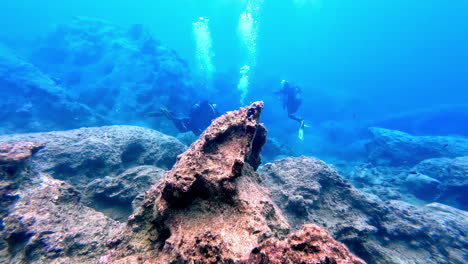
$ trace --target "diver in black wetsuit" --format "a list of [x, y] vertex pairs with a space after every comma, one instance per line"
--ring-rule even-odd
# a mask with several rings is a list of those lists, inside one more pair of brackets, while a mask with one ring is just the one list
[[210, 125], [212, 120], [219, 116], [215, 105], [208, 101], [204, 100], [196, 103], [192, 105], [189, 116], [181, 118], [175, 117], [173, 113], [166, 109], [162, 108], [161, 107], [160, 112], [156, 112], [150, 113], [146, 116], [155, 117], [164, 116], [168, 119], [172, 121], [176, 128], [182, 133], [186, 132], [191, 131], [198, 136]]
[[292, 85], [284, 79], [281, 83], [282, 85], [281, 89], [274, 94], [279, 95], [283, 105], [283, 108], [287, 110], [289, 118], [296, 121], [300, 123], [299, 133], [298, 135], [299, 139], [303, 140], [303, 131], [304, 127], [309, 127], [305, 124], [304, 119], [297, 116], [296, 113], [300, 106], [302, 102], [301, 91], [300, 87]]

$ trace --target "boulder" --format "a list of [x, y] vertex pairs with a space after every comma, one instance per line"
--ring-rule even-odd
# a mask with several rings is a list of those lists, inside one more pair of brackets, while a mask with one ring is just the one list
[[[0, 202], [2, 206], [0, 210], [0, 263], [88, 263], [106, 251], [106, 242], [122, 229], [123, 225], [80, 203], [80, 193], [69, 184], [32, 169], [31, 162], [35, 155], [33, 150], [30, 158], [24, 159], [13, 175], [9, 170], [5, 171], [5, 167], [0, 167]], [[32, 146], [36, 146], [41, 144], [30, 142], [25, 146], [25, 142], [19, 141], [16, 146], [14, 142], [6, 143], [0, 143], [0, 149], [10, 148], [15, 149], [28, 149]], [[13, 150], [9, 158], [13, 160], [18, 154]], [[8, 174], [7, 178], [2, 176]]]
[[[412, 168], [410, 173], [417, 174], [423, 174], [434, 179], [433, 183], [437, 182], [436, 189], [433, 189], [429, 201], [435, 201], [457, 207], [464, 210], [468, 210], [468, 156], [452, 158], [436, 158], [424, 160]], [[414, 192], [418, 192], [417, 186], [408, 185], [408, 190]]]
[[438, 191], [438, 187], [441, 183], [441, 182], [433, 178], [423, 174], [417, 173], [410, 173], [406, 179], [405, 183], [407, 188], [419, 198], [425, 200], [432, 200], [436, 198]]
[[114, 219], [125, 222], [134, 209], [138, 208], [142, 201], [144, 192], [148, 190], [150, 186], [155, 184], [160, 181], [165, 171], [157, 167], [151, 165], [133, 166], [117, 176], [107, 176], [103, 178], [98, 178], [87, 185], [84, 191], [84, 203], [101, 211], [106, 213], [106, 215], [110, 216]]
[[396, 166], [412, 166], [426, 159], [446, 157], [450, 158], [468, 155], [468, 139], [461, 137], [437, 136], [415, 136], [399, 131], [373, 127], [369, 129], [374, 138], [366, 145], [368, 154], [368, 158], [373, 164]]
[[[468, 227], [467, 213], [448, 206], [416, 207], [400, 201], [383, 202], [379, 200], [373, 200], [356, 189], [337, 173], [335, 169], [324, 162], [314, 158], [304, 157], [282, 159], [265, 165], [259, 171], [264, 183], [271, 191], [271, 197], [284, 212], [288, 221], [293, 228], [299, 228], [305, 222], [311, 222], [325, 228], [334, 238], [348, 246], [352, 252], [369, 263], [465, 263], [468, 257], [466, 231]], [[291, 206], [291, 201], [300, 201], [299, 208]]]
[[[74, 130], [0, 136], [0, 142], [31, 140], [45, 143], [43, 148], [34, 155], [30, 161], [32, 170], [39, 173], [45, 173], [56, 179], [62, 180], [70, 184], [79, 191], [85, 204], [99, 210], [116, 219], [124, 221], [132, 212], [132, 201], [139, 194], [146, 190], [160, 178], [163, 171], [172, 167], [178, 155], [187, 148], [176, 139], [153, 130], [131, 126], [108, 126], [104, 127], [83, 128]], [[143, 165], [151, 166], [150, 170], [144, 167], [139, 169], [134, 167]]]
[[0, 136], [0, 142], [19, 141], [28, 139], [46, 143], [45, 147], [38, 152], [31, 161], [34, 170], [49, 173], [55, 178], [68, 181], [75, 186], [84, 185], [97, 178], [102, 178], [111, 174], [120, 174], [126, 169], [136, 165], [153, 165], [165, 169], [170, 169], [175, 162], [177, 156], [187, 148], [176, 139], [153, 130], [132, 126], [106, 126], [102, 127], [83, 128], [74, 130], [27, 134], [19, 134]]

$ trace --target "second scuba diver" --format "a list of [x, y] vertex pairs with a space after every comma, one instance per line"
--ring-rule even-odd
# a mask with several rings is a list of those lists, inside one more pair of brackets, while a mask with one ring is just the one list
[[210, 125], [212, 120], [219, 116], [215, 105], [206, 100], [202, 100], [192, 105], [190, 112], [188, 117], [183, 117], [181, 118], [174, 116], [174, 114], [165, 108], [161, 108], [159, 112], [153, 112], [146, 115], [149, 117], [158, 117], [163, 116], [172, 121], [176, 128], [182, 133], [192, 131], [197, 137]]
[[282, 87], [279, 91], [275, 92], [275, 94], [279, 95], [281, 102], [282, 100], [283, 108], [287, 110], [289, 118], [296, 121], [300, 123], [298, 134], [298, 138], [303, 141], [304, 137], [304, 127], [309, 127], [305, 123], [304, 119], [297, 116], [296, 113], [300, 106], [302, 102], [301, 91], [300, 87], [292, 85], [288, 82], [282, 79], [281, 83]]

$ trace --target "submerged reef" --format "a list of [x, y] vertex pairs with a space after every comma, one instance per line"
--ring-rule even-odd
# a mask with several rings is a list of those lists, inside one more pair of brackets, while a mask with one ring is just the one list
[[53, 32], [38, 40], [32, 52], [25, 53], [10, 47], [0, 46], [0, 96], [6, 100], [0, 100], [0, 134], [37, 132], [77, 128], [87, 126], [98, 126], [114, 124], [134, 124], [171, 129], [168, 122], [155, 123], [152, 119], [146, 119], [145, 115], [164, 106], [180, 112], [188, 110], [197, 94], [203, 92], [193, 88], [191, 76], [187, 64], [178, 55], [155, 38], [141, 25], [122, 27], [103, 20], [81, 17], [77, 17], [71, 23], [59, 25]]
[[[174, 138], [149, 129], [131, 126], [111, 126], [42, 133], [7, 135], [0, 138], [0, 263], [236, 263], [240, 264], [327, 263], [465, 263], [467, 259], [466, 229], [468, 216], [465, 211], [437, 203], [415, 206], [402, 201], [378, 199], [355, 188], [331, 166], [320, 160], [308, 157], [286, 158], [258, 167], [261, 163], [260, 151], [267, 140], [266, 128], [259, 122], [264, 103], [256, 102], [250, 106], [229, 112], [214, 120], [209, 128], [188, 148]], [[464, 158], [432, 158], [414, 165], [418, 171], [443, 182], [436, 171], [459, 171], [453, 175], [463, 174]], [[455, 176], [447, 185], [457, 182]]]
[[92, 105], [99, 114], [108, 118], [115, 124], [132, 124], [136, 120], [140, 120], [146, 112], [154, 110], [155, 106], [167, 105], [172, 106], [177, 104], [178, 110], [183, 110], [183, 105], [190, 105], [196, 91], [191, 86], [191, 81], [188, 67], [185, 62], [172, 50], [153, 37], [143, 25], [133, 25], [129, 27], [122, 27], [104, 20], [84, 17], [76, 17], [71, 23], [60, 25], [40, 42], [37, 48], [31, 55], [31, 61], [49, 75], [54, 77], [65, 86], [69, 87], [69, 91], [78, 101], [87, 105]]
[[25, 59], [19, 56], [5, 46], [0, 45], [0, 99], [0, 110], [0, 134], [15, 132], [27, 132], [44, 130], [65, 129], [86, 125], [91, 126], [105, 123], [106, 119], [93, 111], [90, 107], [82, 103], [78, 102], [69, 95], [66, 88], [58, 83], [34, 65], [30, 63]]
[[464, 210], [468, 209], [468, 183], [467, 179], [468, 171], [468, 140], [462, 137], [446, 136], [415, 136], [403, 132], [379, 128], [371, 128], [374, 137], [367, 143], [367, 158], [360, 161], [336, 163], [342, 175], [349, 180], [356, 187], [381, 201], [402, 200], [418, 205], [434, 202], [442, 203]]
[[[365, 263], [348, 251], [346, 247], [336, 241], [322, 228], [313, 224], [306, 225], [296, 232], [290, 233], [290, 227], [277, 205], [270, 199], [269, 192], [260, 182], [260, 178], [255, 170], [260, 164], [260, 150], [266, 140], [266, 130], [258, 121], [264, 104], [259, 102], [237, 111], [229, 112], [216, 120], [187, 151], [179, 155], [173, 168], [165, 174], [159, 183], [154, 184], [161, 175], [156, 166], [164, 166], [158, 153], [165, 150], [175, 154], [181, 149], [175, 139], [141, 128], [122, 126], [83, 129], [59, 132], [5, 136], [0, 140], [3, 149], [12, 149], [10, 144], [18, 144], [16, 149], [20, 149], [25, 138], [29, 138], [32, 146], [43, 147], [38, 152], [30, 151], [15, 171], [6, 171], [2, 165], [1, 191], [2, 215], [0, 234], [0, 262], [9, 263], [301, 263]], [[128, 201], [141, 189], [148, 189], [143, 197], [134, 197], [135, 210], [127, 223], [116, 221], [87, 202], [87, 192], [92, 191], [101, 199], [120, 198]], [[134, 142], [140, 140], [141, 145], [152, 147], [142, 149], [131, 163], [124, 164], [122, 155]], [[109, 160], [94, 168], [83, 160], [91, 154], [86, 148], [96, 149], [96, 155]], [[71, 158], [74, 164], [88, 164], [84, 166], [70, 166], [65, 170], [58, 164]], [[98, 150], [114, 145], [109, 154]], [[113, 156], [119, 157], [121, 166], [115, 166]], [[14, 158], [7, 158], [4, 163], [11, 163]], [[137, 180], [145, 176], [152, 179]], [[141, 141], [144, 137], [149, 137], [148, 141]], [[82, 150], [77, 154], [73, 149]], [[156, 146], [165, 146], [158, 150]], [[155, 135], [152, 142], [150, 135]]]
[[369, 263], [464, 263], [467, 256], [465, 231], [468, 227], [468, 214], [464, 211], [440, 204], [434, 203], [418, 208], [404, 202], [395, 200], [387, 202], [377, 201], [368, 197], [355, 188], [332, 167], [324, 162], [314, 158], [304, 157], [282, 159], [266, 165], [259, 170], [265, 184], [272, 191], [272, 198], [283, 210], [291, 226], [297, 228], [304, 222], [311, 222], [323, 227], [332, 234], [334, 238], [345, 244], [357, 255]]

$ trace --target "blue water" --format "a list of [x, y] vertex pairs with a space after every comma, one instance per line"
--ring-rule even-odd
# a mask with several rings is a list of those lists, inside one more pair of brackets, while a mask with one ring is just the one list
[[[268, 131], [268, 140], [262, 150], [262, 165], [289, 156], [313, 156], [333, 165], [342, 177], [366, 195], [345, 194], [375, 201], [381, 209], [366, 211], [361, 200], [333, 201], [335, 188], [350, 191], [342, 180], [314, 161], [301, 168], [300, 159], [276, 163], [278, 173], [298, 173], [309, 167], [314, 186], [296, 187], [283, 180], [295, 175], [276, 175], [274, 180], [285, 184], [281, 200], [289, 206], [300, 206], [307, 216], [301, 216], [344, 231], [339, 235], [364, 258], [379, 258], [381, 250], [412, 259], [431, 254], [430, 264], [442, 259], [467, 259], [463, 216], [468, 204], [468, 0], [115, 0], [0, 0], [0, 134], [7, 141], [16, 139], [8, 134], [52, 131], [112, 125], [132, 125], [150, 128], [175, 137], [187, 145], [192, 144], [214, 117], [261, 100], [266, 102], [261, 119]], [[58, 152], [57, 160], [56, 169], [26, 172], [6, 178], [0, 169], [0, 198], [8, 209], [0, 208], [0, 215], [13, 212], [24, 193], [37, 192], [32, 186], [51, 177], [72, 182], [79, 178], [76, 196], [84, 194], [106, 182], [99, 177], [120, 183], [118, 187], [110, 183], [111, 200], [101, 193], [93, 194], [106, 211], [108, 205], [123, 220], [132, 210], [114, 199], [114, 188], [127, 188], [136, 195], [139, 183], [118, 182], [126, 165], [151, 165], [153, 158], [143, 158], [141, 142], [122, 143], [122, 166], [104, 162], [108, 155], [79, 153], [81, 149], [88, 151], [96, 144], [111, 147], [109, 142], [123, 140], [106, 134], [109, 139], [81, 140], [68, 152]], [[6, 255], [31, 254], [42, 259], [42, 247], [72, 259], [82, 252], [81, 239], [70, 244], [68, 249], [50, 247], [42, 236], [56, 233], [51, 231], [38, 233], [20, 225], [26, 218], [28, 227], [35, 214], [22, 219], [15, 214], [6, 227], [0, 217], [0, 263]], [[297, 113], [289, 115], [278, 92], [284, 80], [302, 91]], [[324, 206], [337, 205], [339, 210], [326, 218], [308, 216], [310, 211], [321, 208], [322, 193]], [[356, 227], [349, 226], [346, 209], [352, 204], [357, 208]], [[455, 208], [435, 204], [413, 214], [414, 207], [386, 201], [403, 201], [422, 207], [430, 203], [441, 203]], [[181, 146], [163, 143], [168, 153], [179, 153]], [[335, 186], [317, 181], [328, 177], [339, 184]], [[138, 133], [126, 126], [114, 129], [120, 132]], [[170, 233], [168, 228], [161, 231], [158, 241]], [[32, 237], [41, 244], [25, 244]], [[77, 160], [66, 153], [76, 153], [80, 156]], [[50, 216], [47, 222], [62, 223]], [[7, 236], [13, 246], [4, 244]], [[56, 257], [48, 254], [43, 261]], [[153, 183], [140, 183], [147, 188]], [[82, 165], [72, 163], [83, 159]]]
[[[295, 149], [301, 154], [324, 156], [336, 154], [340, 146], [366, 137], [366, 127], [377, 126], [400, 130], [417, 135], [451, 135], [468, 136], [468, 20], [468, 1], [462, 0], [447, 1], [433, 0], [424, 1], [336, 0], [264, 0], [258, 16], [257, 64], [250, 77], [250, 85], [245, 104], [252, 101], [263, 100], [267, 103], [263, 119], [272, 136]], [[222, 0], [176, 1], [124, 0], [102, 1], [42, 0], [3, 0], [0, 4], [0, 43], [12, 49], [52, 77], [55, 73], [44, 68], [38, 59], [29, 59], [38, 44], [59, 26], [69, 24], [75, 16], [81, 16], [102, 19], [126, 29], [134, 24], [142, 24], [153, 36], [178, 54], [189, 66], [195, 85], [191, 86], [195, 98], [208, 99], [217, 104], [220, 112], [236, 109], [241, 105], [237, 88], [240, 67], [244, 65], [246, 50], [242, 47], [238, 32], [239, 17], [247, 5], [247, 1]], [[195, 43], [192, 25], [200, 16], [209, 18], [215, 69], [213, 89], [203, 93], [196, 69]], [[300, 86], [303, 92], [303, 102], [298, 112], [311, 127], [305, 130], [304, 142], [297, 139], [298, 123], [290, 119], [274, 94], [283, 78]], [[146, 126], [176, 135], [177, 131], [169, 125], [162, 126], [133, 117], [126, 119], [126, 123]], [[186, 112], [190, 104], [188, 99], [169, 106]], [[99, 108], [99, 102], [80, 97], [91, 108]], [[170, 93], [188, 93], [175, 85]], [[96, 96], [100, 100], [112, 100], [112, 94]], [[161, 105], [155, 105], [152, 110], [167, 106], [167, 101], [161, 100]], [[51, 125], [41, 130], [61, 129]], [[73, 84], [66, 83], [67, 90], [73, 90]], [[141, 78], [135, 82], [145, 83], [145, 79]], [[52, 39], [46, 45], [55, 46]], [[15, 132], [14, 125], [7, 132]], [[32, 92], [26, 96], [37, 96]], [[84, 122], [77, 126], [88, 125]]]

